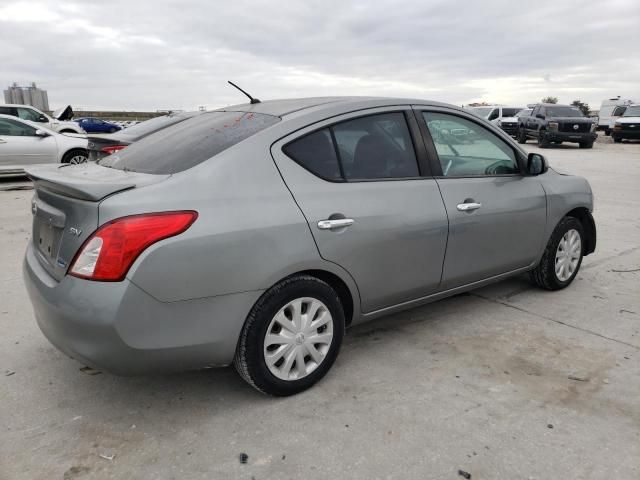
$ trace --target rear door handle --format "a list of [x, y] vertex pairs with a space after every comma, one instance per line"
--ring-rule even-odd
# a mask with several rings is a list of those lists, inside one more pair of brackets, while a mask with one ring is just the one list
[[343, 219], [324, 220], [318, 221], [317, 225], [319, 229], [324, 230], [329, 230], [347, 227], [352, 225], [355, 220], [347, 218], [341, 218]]
[[470, 203], [462, 203], [457, 205], [457, 209], [460, 211], [472, 211], [481, 208], [482, 204], [480, 203], [472, 202]]
[[4, 140], [2, 139], [0, 139], [0, 140], [0, 144], [8, 143]]

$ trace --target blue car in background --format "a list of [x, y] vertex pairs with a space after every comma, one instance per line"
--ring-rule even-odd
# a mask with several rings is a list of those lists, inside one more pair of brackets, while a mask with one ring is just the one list
[[86, 132], [91, 133], [113, 133], [122, 129], [119, 125], [102, 120], [97, 118], [89, 117], [74, 119]]

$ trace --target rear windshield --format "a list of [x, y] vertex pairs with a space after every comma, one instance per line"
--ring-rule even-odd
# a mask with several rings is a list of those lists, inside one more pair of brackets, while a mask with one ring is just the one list
[[165, 115], [153, 118], [128, 127], [121, 132], [135, 139], [141, 138], [154, 132], [185, 120], [197, 114], [197, 112], [189, 114], [185, 114]]
[[562, 106], [546, 106], [546, 115], [550, 117], [585, 117], [581, 111], [578, 107]]
[[102, 166], [135, 172], [157, 174], [170, 174], [186, 170], [208, 159], [279, 121], [280, 117], [248, 112], [208, 112], [164, 129], [148, 136], [120, 151], [105, 158], [99, 162]]

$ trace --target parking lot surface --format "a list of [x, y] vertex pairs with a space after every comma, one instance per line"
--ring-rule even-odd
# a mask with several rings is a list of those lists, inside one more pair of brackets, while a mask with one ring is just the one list
[[[261, 396], [229, 369], [149, 377], [126, 378], [80, 371], [81, 366], [52, 347], [38, 329], [21, 278], [21, 260], [30, 235], [30, 192], [25, 181], [0, 181], [0, 479], [152, 478], [163, 479], [318, 479], [337, 478], [460, 479], [465, 471], [474, 479], [640, 479], [640, 175], [640, 144], [614, 144], [602, 136], [591, 151], [569, 145], [543, 150], [552, 167], [587, 177], [594, 191], [598, 242], [596, 254], [586, 257], [576, 281], [565, 291], [547, 292], [534, 288], [524, 276], [350, 329], [335, 367], [315, 388], [294, 397], [278, 399]], [[537, 152], [532, 142], [525, 147]]]

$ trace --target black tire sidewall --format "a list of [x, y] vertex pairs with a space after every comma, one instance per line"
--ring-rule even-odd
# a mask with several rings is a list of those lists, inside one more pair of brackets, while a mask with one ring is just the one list
[[[293, 277], [275, 286], [258, 301], [251, 313], [245, 326], [247, 329], [244, 348], [244, 357], [251, 380], [259, 390], [272, 395], [285, 396], [298, 393], [309, 388], [322, 378], [329, 371], [338, 355], [344, 334], [345, 322], [343, 308], [335, 291], [326, 283], [313, 277]], [[330, 311], [333, 321], [333, 339], [328, 353], [323, 362], [310, 374], [299, 380], [286, 381], [278, 378], [272, 374], [266, 364], [264, 357], [264, 339], [271, 321], [278, 311], [289, 302], [302, 297], [316, 298], [325, 304]]]

